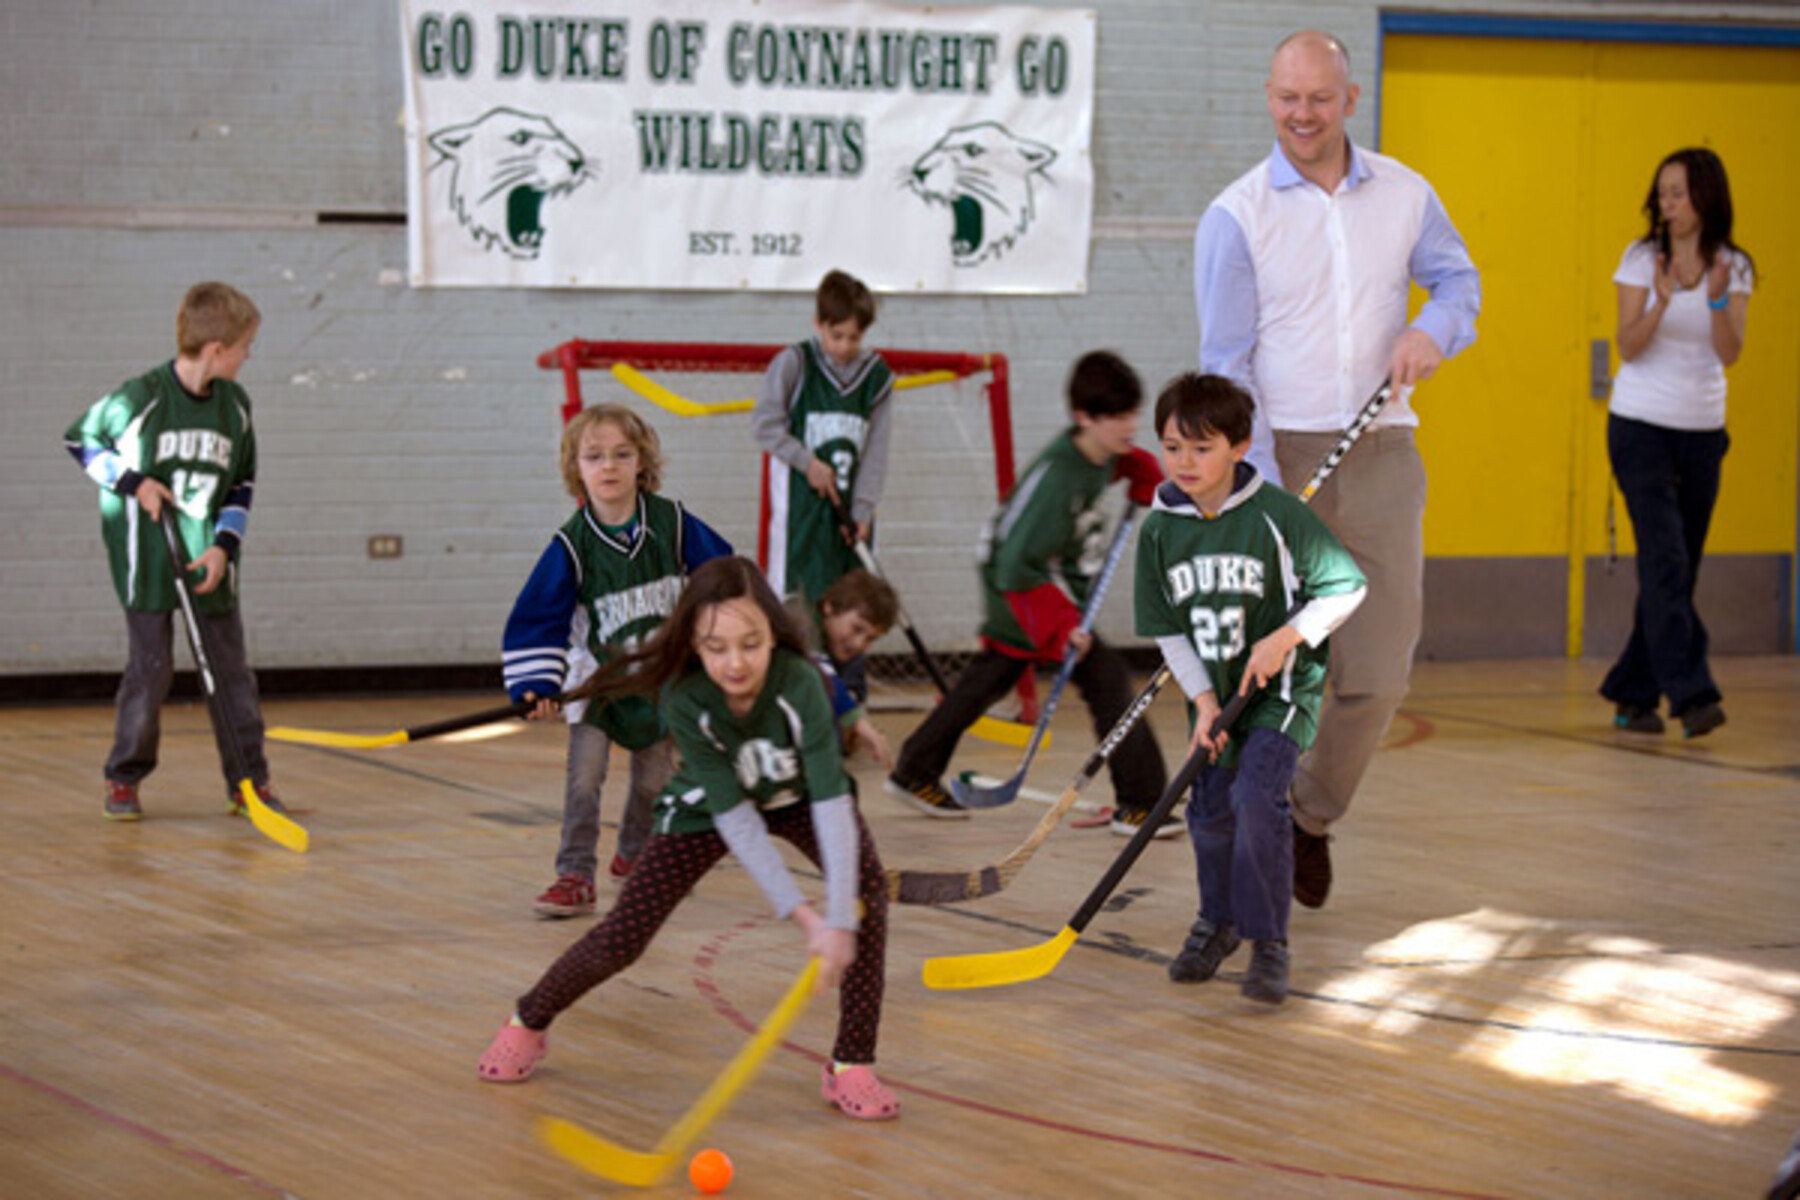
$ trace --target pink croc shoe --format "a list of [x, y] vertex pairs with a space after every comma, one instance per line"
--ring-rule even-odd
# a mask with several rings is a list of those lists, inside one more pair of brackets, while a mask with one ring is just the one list
[[547, 1032], [534, 1031], [508, 1022], [499, 1032], [478, 1061], [479, 1076], [488, 1082], [505, 1083], [523, 1082], [530, 1077], [547, 1053]]
[[822, 1097], [827, 1103], [834, 1105], [847, 1115], [860, 1120], [884, 1120], [899, 1116], [900, 1103], [894, 1093], [881, 1083], [869, 1065], [850, 1066], [838, 1072], [829, 1061], [823, 1068]]

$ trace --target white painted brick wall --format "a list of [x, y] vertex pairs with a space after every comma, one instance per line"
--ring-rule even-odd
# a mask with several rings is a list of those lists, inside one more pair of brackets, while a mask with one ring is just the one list
[[[785, 342], [809, 329], [807, 296], [407, 290], [404, 230], [368, 224], [283, 230], [87, 228], [91, 210], [216, 208], [391, 213], [401, 212], [399, 23], [393, 3], [370, 0], [93, 0], [10, 0], [0, 8], [0, 118], [8, 157], [0, 184], [0, 540], [0, 674], [111, 670], [123, 659], [123, 634], [101, 552], [93, 489], [59, 448], [62, 431], [93, 398], [172, 353], [174, 308], [185, 286], [204, 277], [231, 280], [256, 298], [266, 322], [243, 378], [255, 401], [263, 457], [245, 569], [246, 615], [257, 664], [295, 667], [491, 662], [509, 603], [567, 506], [554, 468], [561, 380], [534, 367], [536, 353], [570, 337]], [[1365, 85], [1373, 79], [1376, 3], [1101, 2], [1095, 148], [1097, 235], [1085, 297], [890, 298], [874, 333], [877, 345], [1004, 352], [1012, 360], [1015, 436], [1021, 465], [1064, 424], [1061, 380], [1080, 349], [1111, 346], [1136, 365], [1150, 390], [1194, 360], [1190, 227], [1210, 196], [1264, 153], [1271, 139], [1260, 91], [1270, 48], [1293, 27], [1326, 26], [1346, 39]], [[977, 515], [966, 538], [949, 545], [888, 545], [908, 606], [935, 644], [969, 644], [975, 622], [970, 552]], [[1654, 4], [1654, 16], [1792, 18], [1785, 5]], [[681, 496], [753, 552], [747, 516], [699, 485]], [[1445, 9], [1629, 16], [1617, 5], [1468, 3]], [[701, 475], [749, 479], [756, 461], [746, 445], [739, 463], [706, 457]], [[402, 534], [404, 558], [371, 562], [364, 547], [371, 533]], [[1101, 630], [1129, 641], [1128, 587], [1118, 589]], [[924, 467], [893, 464], [890, 489], [930, 484]], [[659, 420], [673, 457], [705, 439]], [[16, 215], [46, 208], [69, 214], [66, 224]]]

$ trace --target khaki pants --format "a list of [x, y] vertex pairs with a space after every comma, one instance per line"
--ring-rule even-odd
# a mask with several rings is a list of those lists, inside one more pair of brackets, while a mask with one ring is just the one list
[[[1344, 815], [1378, 745], [1404, 697], [1422, 622], [1423, 543], [1422, 521], [1426, 492], [1424, 468], [1409, 427], [1367, 430], [1310, 504], [1353, 556], [1368, 580], [1368, 594], [1356, 613], [1331, 636], [1327, 687], [1315, 743], [1300, 761], [1291, 793], [1296, 822], [1311, 834], [1320, 835]], [[1338, 433], [1276, 432], [1277, 457], [1286, 485], [1298, 491], [1339, 438]]]

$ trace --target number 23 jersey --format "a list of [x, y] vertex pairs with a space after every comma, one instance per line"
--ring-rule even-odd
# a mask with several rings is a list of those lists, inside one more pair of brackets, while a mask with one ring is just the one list
[[[1287, 624], [1289, 612], [1302, 600], [1353, 592], [1366, 583], [1355, 562], [1322, 521], [1294, 496], [1264, 481], [1246, 466], [1239, 466], [1239, 485], [1216, 515], [1207, 517], [1172, 483], [1163, 484], [1141, 530], [1136, 559], [1135, 606], [1136, 632], [1143, 637], [1186, 636], [1201, 660], [1221, 706], [1238, 690], [1252, 645]], [[1260, 727], [1281, 730], [1305, 750], [1314, 739], [1327, 662], [1328, 644], [1314, 648], [1302, 642], [1237, 724], [1236, 744], [1247, 730]]]

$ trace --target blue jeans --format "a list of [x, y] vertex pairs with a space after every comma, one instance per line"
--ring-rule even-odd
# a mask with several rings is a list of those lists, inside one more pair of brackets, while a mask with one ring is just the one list
[[1240, 935], [1255, 941], [1286, 941], [1293, 882], [1293, 850], [1292, 815], [1288, 796], [1300, 749], [1288, 735], [1268, 728], [1253, 728], [1242, 741], [1237, 768], [1206, 766], [1195, 781], [1185, 818], [1195, 853], [1202, 917], [1216, 927], [1231, 923]]
[[1730, 444], [1726, 430], [1679, 431], [1614, 415], [1608, 419], [1608, 449], [1614, 475], [1625, 499], [1637, 543], [1638, 594], [1630, 639], [1598, 690], [1610, 702], [1654, 710], [1666, 695], [1671, 716], [1722, 699], [1707, 664], [1708, 634], [1692, 602], [1704, 546], [1720, 484], [1722, 462]]

